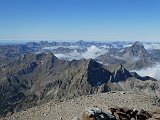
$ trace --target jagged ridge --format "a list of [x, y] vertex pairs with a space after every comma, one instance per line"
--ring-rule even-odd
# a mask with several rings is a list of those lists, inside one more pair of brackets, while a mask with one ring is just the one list
[[[92, 59], [87, 60], [85, 59], [69, 61], [61, 60], [56, 57], [51, 53], [42, 53], [40, 54], [26, 54], [21, 57], [17, 60], [0, 69], [1, 70], [0, 87], [0, 93], [1, 97], [0, 102], [0, 109], [1, 107], [0, 115], [4, 115], [9, 112], [13, 112], [23, 110], [30, 107], [47, 102], [51, 100], [56, 101], [61, 101], [69, 99], [83, 95], [93, 94], [99, 92], [108, 92], [112, 89], [108, 83], [115, 85], [111, 83], [117, 83], [121, 81], [126, 81], [130, 78], [135, 79], [135, 77], [128, 72], [123, 66], [118, 67], [118, 68], [111, 71], [105, 68], [94, 60]], [[118, 88], [120, 91], [124, 89]]]

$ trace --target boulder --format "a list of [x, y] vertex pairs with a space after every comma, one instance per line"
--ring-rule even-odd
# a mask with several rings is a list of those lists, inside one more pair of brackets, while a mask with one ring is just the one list
[[108, 113], [103, 112], [100, 108], [96, 107], [94, 107], [90, 108], [86, 109], [86, 110], [83, 114], [83, 115], [82, 119], [85, 120], [117, 120], [114, 118], [116, 117], [111, 114], [107, 112]]
[[123, 107], [119, 108], [121, 107], [116, 107], [114, 108], [110, 108], [110, 110], [113, 116], [114, 115], [115, 116], [117, 120], [146, 120], [152, 117], [152, 115], [148, 112], [142, 109], [139, 111], [135, 109], [134, 110], [132, 109], [127, 108]]

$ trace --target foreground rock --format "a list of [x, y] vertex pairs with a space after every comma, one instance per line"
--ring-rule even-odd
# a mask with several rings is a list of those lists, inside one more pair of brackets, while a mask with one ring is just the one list
[[110, 112], [105, 112], [101, 110], [101, 109], [97, 107], [92, 107], [94, 108], [89, 108], [83, 113], [82, 120], [144, 120], [151, 119], [149, 118], [156, 119], [152, 117], [152, 114], [147, 111], [146, 111], [142, 109], [138, 111], [139, 110], [134, 109], [130, 109], [126, 107], [118, 107], [110, 108]]
[[142, 109], [138, 111], [139, 110], [134, 109], [130, 109], [125, 107], [126, 108], [120, 107], [116, 107], [114, 108], [110, 108], [111, 113], [112, 111], [112, 116], [113, 114], [116, 118], [116, 120], [132, 120], [130, 119], [137, 120], [146, 120], [150, 118], [152, 118], [152, 114], [149, 113], [149, 112]]
[[101, 111], [107, 113], [109, 112], [109, 108], [114, 108], [117, 106], [122, 107], [129, 108], [133, 110], [135, 109], [139, 111], [142, 109], [149, 112], [150, 113], [154, 113], [150, 119], [154, 120], [152, 119], [158, 118], [158, 116], [160, 112], [160, 108], [156, 103], [155, 99], [147, 95], [145, 95], [140, 93], [134, 94], [136, 93], [127, 93], [117, 92], [114, 92], [110, 93], [104, 93], [92, 95], [87, 96], [79, 97], [75, 99], [70, 100], [61, 102], [61, 103], [50, 102], [46, 104], [29, 109], [25, 111], [17, 112], [19, 113], [14, 113], [10, 116], [3, 118], [0, 119], [1, 120], [80, 120], [77, 118], [82, 118], [83, 114], [84, 111], [88, 108], [92, 106], [97, 106], [103, 110]]
[[108, 112], [107, 113], [102, 111], [101, 109], [97, 107], [92, 107], [94, 108], [88, 108], [83, 114], [82, 119], [85, 120], [116, 120], [116, 117]]
[[116, 120], [116, 117], [108, 112], [109, 113], [103, 112], [100, 108], [96, 107], [92, 107], [94, 108], [88, 108], [83, 114], [82, 119], [85, 120]]

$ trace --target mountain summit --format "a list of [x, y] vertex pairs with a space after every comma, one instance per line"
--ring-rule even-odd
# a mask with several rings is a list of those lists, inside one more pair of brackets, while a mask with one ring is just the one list
[[132, 59], [132, 60], [136, 58], [137, 56], [137, 62], [139, 57], [139, 59], [144, 57], [147, 56], [145, 57], [149, 56], [149, 54], [142, 44], [143, 43], [141, 43], [137, 41], [138, 42], [133, 43], [132, 46], [125, 49], [124, 48], [123, 54], [125, 55], [123, 55], [125, 58]]

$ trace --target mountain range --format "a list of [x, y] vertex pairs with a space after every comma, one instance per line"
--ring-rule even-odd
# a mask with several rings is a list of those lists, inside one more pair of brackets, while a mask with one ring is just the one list
[[154, 56], [148, 52], [140, 42], [136, 42], [132, 44], [132, 46], [124, 48], [123, 50], [119, 52], [118, 50], [111, 50], [105, 54], [102, 55], [96, 58], [98, 61], [102, 61], [103, 64], [111, 65], [118, 64], [122, 64], [129, 70], [139, 70], [143, 68], [147, 68], [147, 67], [151, 66], [157, 62], [159, 62], [160, 59], [156, 56]]
[[[156, 47], [151, 49], [146, 49], [151, 47], [148, 46], [152, 46], [155, 44], [147, 43], [143, 43], [143, 44], [139, 42], [138, 41], [133, 43], [129, 42], [97, 42], [91, 41], [93, 42], [87, 42], [80, 40], [81, 41], [73, 42], [54, 42], [56, 41], [50, 42], [45, 41], [35, 42], [29, 42], [25, 44], [7, 45], [1, 45], [0, 48], [0, 57], [1, 65], [5, 65], [4, 64], [13, 60], [17, 59], [20, 55], [28, 53], [34, 53], [51, 52], [57, 57], [60, 59], [67, 60], [71, 60], [75, 59], [78, 60], [84, 58], [88, 59], [91, 58], [104, 65], [110, 66], [111, 65], [118, 64], [118, 65], [122, 64], [123, 66], [129, 70], [138, 70], [153, 66], [155, 64], [160, 62], [159, 49]], [[154, 45], [156, 46], [159, 44], [158, 43]]]
[[160, 96], [160, 82], [157, 80], [148, 76], [144, 77], [139, 76], [136, 72], [130, 72], [125, 68], [121, 65], [110, 66], [108, 67], [97, 62], [93, 59], [86, 59], [74, 60], [70, 61], [58, 59], [53, 53], [47, 52], [48, 53], [41, 52], [43, 53], [26, 53], [19, 56], [19, 57], [0, 67], [0, 111], [0, 115], [4, 116], [9, 113], [17, 112], [38, 105], [51, 101], [59, 102], [74, 98], [79, 96], [92, 94], [113, 91], [123, 91], [142, 92], [145, 94], [156, 96]]

